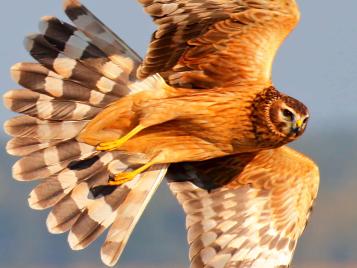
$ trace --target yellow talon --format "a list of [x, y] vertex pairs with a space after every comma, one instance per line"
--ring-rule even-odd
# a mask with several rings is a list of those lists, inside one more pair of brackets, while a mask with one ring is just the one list
[[119, 186], [123, 184], [132, 180], [134, 178], [127, 178], [124, 176], [123, 178], [122, 176], [127, 174], [125, 173], [120, 173], [122, 174], [117, 174], [121, 176], [120, 177], [119, 179], [116, 175], [112, 180], [111, 178], [108, 182], [109, 187], [110, 186]]
[[101, 151], [113, 151], [118, 149], [126, 142], [134, 136], [144, 129], [144, 127], [140, 125], [138, 125], [128, 133], [122, 137], [118, 139], [113, 141], [100, 143], [96, 148], [96, 150]]
[[108, 185], [113, 186], [119, 186], [134, 179], [135, 177], [149, 168], [156, 163], [153, 161], [151, 161], [137, 169], [130, 172], [125, 172], [117, 174], [116, 174], [114, 178], [112, 178], [108, 181]]

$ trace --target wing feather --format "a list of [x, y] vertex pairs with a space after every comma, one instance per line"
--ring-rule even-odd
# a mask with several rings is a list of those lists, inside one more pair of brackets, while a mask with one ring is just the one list
[[145, 1], [138, 1], [143, 4], [145, 11], [151, 15], [158, 28], [154, 34], [147, 54], [138, 72], [139, 78], [144, 78], [155, 73], [159, 73], [172, 85], [196, 88], [205, 88], [222, 87], [238, 83], [245, 83], [252, 82], [264, 84], [270, 83], [272, 63], [277, 50], [282, 42], [295, 26], [299, 19], [299, 13], [295, 0], [274, 0], [270, 1], [260, 0], [256, 1], [240, 0], [236, 1], [230, 0], [225, 1], [215, 0], [206, 1], [184, 0], [173, 0], [161, 1], [157, 0]]
[[[223, 183], [212, 190], [210, 185], [205, 189], [205, 180], [211, 180], [205, 176], [205, 169], [212, 169], [212, 160], [205, 163], [190, 163], [174, 165], [170, 171], [171, 177], [170, 188], [181, 204], [186, 214], [186, 225], [188, 232], [188, 242], [190, 246], [190, 255], [191, 267], [219, 268], [217, 267], [265, 267], [269, 268], [286, 267], [290, 264], [297, 241], [305, 228], [317, 192], [319, 180], [318, 168], [310, 159], [287, 147], [253, 153], [253, 158], [249, 154], [226, 157], [216, 161], [216, 166], [221, 172], [224, 167], [228, 170], [236, 167], [237, 173], [227, 183], [227, 178], [219, 180]], [[182, 179], [186, 172], [186, 181]], [[222, 171], [221, 176], [228, 175]], [[181, 175], [177, 176], [178, 171]]]
[[[25, 88], [7, 92], [4, 96], [5, 105], [13, 111], [23, 114], [7, 121], [4, 125], [6, 132], [14, 138], [7, 143], [7, 149], [10, 154], [23, 157], [13, 165], [13, 175], [15, 179], [22, 181], [40, 180], [39, 184], [30, 192], [28, 202], [31, 208], [41, 210], [53, 207], [47, 219], [48, 230], [52, 233], [60, 233], [69, 232], [68, 242], [74, 250], [84, 249], [116, 221], [111, 230], [102, 252], [103, 261], [112, 265], [116, 263], [136, 224], [147, 204], [165, 175], [167, 166], [156, 166], [142, 174], [132, 182], [117, 187], [106, 186], [109, 177], [115, 173], [129, 170], [148, 161], [144, 155], [124, 152], [99, 152], [92, 146], [79, 142], [76, 138], [90, 120], [111, 103], [126, 95], [163, 85], [164, 81], [157, 75], [142, 81], [136, 81], [136, 71], [141, 60], [124, 42], [117, 37], [87, 9], [77, 1], [70, 0], [65, 2], [66, 12], [78, 28], [53, 17], [43, 17], [40, 23], [40, 33], [28, 36], [25, 41], [26, 48], [38, 63], [18, 63], [12, 67], [11, 74], [14, 80]], [[125, 235], [117, 235], [125, 231]]]
[[106, 54], [110, 60], [128, 72], [131, 77], [135, 77], [135, 72], [138, 66], [141, 62], [140, 56], [133, 50], [104, 24], [89, 10], [77, 0], [66, 0], [64, 4], [64, 8], [67, 15], [82, 33], [90, 39], [92, 43]]

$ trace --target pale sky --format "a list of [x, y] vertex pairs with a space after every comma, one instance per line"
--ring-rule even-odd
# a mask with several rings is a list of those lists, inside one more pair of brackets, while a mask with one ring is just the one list
[[[346, 123], [353, 122], [357, 115], [357, 94], [356, 90], [357, 78], [357, 18], [356, 14], [357, 6], [357, 0], [345, 0], [339, 1], [325, 0], [299, 1], [302, 15], [301, 22], [298, 27], [288, 39], [279, 52], [274, 66], [273, 77], [274, 82], [279, 89], [303, 101], [311, 109], [312, 117], [309, 128], [329, 126], [342, 122]], [[15, 61], [30, 60], [22, 45], [22, 41], [25, 34], [37, 31], [37, 20], [44, 15], [55, 15], [65, 19], [62, 9], [62, 1], [34, 0], [30, 1], [12, 0], [3, 5], [1, 9], [0, 21], [2, 37], [1, 45], [0, 86], [2, 92], [16, 86], [9, 78], [8, 69]], [[145, 53], [147, 45], [154, 27], [150, 19], [135, 0], [124, 0], [120, 1], [108, 0], [104, 1], [84, 0], [83, 2], [101, 19], [121, 37], [142, 55]], [[0, 107], [0, 120], [8, 117], [9, 113], [5, 112], [3, 107]]]
[[[314, 159], [325, 164], [321, 169], [325, 186], [329, 174], [339, 173], [344, 167], [342, 162], [346, 160], [356, 162], [356, 153], [345, 154], [351, 143], [356, 143], [357, 139], [352, 134], [352, 128], [356, 130], [357, 107], [357, 0], [342, 0], [338, 1], [326, 0], [298, 0], [302, 13], [301, 22], [279, 51], [273, 70], [273, 81], [280, 90], [304, 102], [310, 109], [312, 116], [308, 129], [301, 142], [305, 144], [312, 144], [306, 150], [308, 154], [314, 155], [314, 150], [324, 150], [325, 159]], [[1, 41], [0, 88], [2, 95], [7, 89], [19, 87], [9, 78], [9, 67], [16, 62], [31, 60], [21, 42], [27, 33], [36, 32], [39, 18], [45, 15], [54, 15], [64, 19], [61, 0], [12, 0], [3, 2], [0, 9], [0, 31], [2, 35]], [[142, 56], [145, 52], [151, 35], [155, 28], [150, 19], [135, 0], [82, 0], [97, 16]], [[320, 148], [317, 136], [335, 130], [351, 133], [350, 139], [341, 141], [337, 136], [329, 148]], [[36, 218], [37, 214], [26, 207], [26, 194], [16, 197], [16, 202], [23, 202], [24, 213], [23, 220]], [[0, 124], [13, 115], [0, 104]], [[80, 253], [72, 254], [67, 247], [60, 247], [62, 253], [67, 255], [74, 259], [80, 259]], [[44, 219], [39, 227], [41, 232], [45, 232]], [[343, 143], [345, 147], [337, 148], [333, 145]], [[51, 243], [59, 242], [51, 235]], [[9, 189], [9, 195], [14, 195], [13, 190]], [[11, 186], [15, 187], [15, 182], [11, 182]], [[127, 252], [136, 252], [129, 248]], [[338, 177], [330, 179], [337, 181]], [[336, 163], [332, 167], [329, 163]], [[334, 155], [335, 159], [328, 156]]]

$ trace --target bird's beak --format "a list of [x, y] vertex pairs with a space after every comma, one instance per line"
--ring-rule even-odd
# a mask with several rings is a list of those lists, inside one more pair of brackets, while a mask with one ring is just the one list
[[303, 123], [304, 122], [300, 119], [296, 121], [296, 126], [297, 128], [301, 128], [301, 127]]
[[293, 133], [297, 134], [298, 133], [301, 131], [301, 128], [303, 124], [303, 122], [300, 118], [299, 120], [296, 120], [294, 125], [293, 128]]

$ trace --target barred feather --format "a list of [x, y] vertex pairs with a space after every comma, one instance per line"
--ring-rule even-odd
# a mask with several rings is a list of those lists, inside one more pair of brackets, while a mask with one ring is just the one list
[[119, 206], [117, 213], [117, 217], [114, 223], [110, 229], [101, 250], [101, 258], [104, 263], [109, 266], [114, 266], [120, 257], [125, 247], [130, 235], [148, 203], [155, 192], [161, 181], [162, 180], [155, 180], [155, 175], [163, 179], [163, 174], [166, 174], [167, 165], [162, 165], [154, 168], [159, 170], [159, 175], [154, 171], [149, 171], [143, 174], [141, 178], [128, 194], [127, 201]]
[[90, 146], [86, 144], [80, 143], [75, 140], [70, 140], [42, 150], [33, 153], [29, 155], [24, 157], [15, 163], [13, 167], [13, 175], [15, 179], [20, 180], [34, 180], [48, 177], [56, 174], [60, 171], [66, 169], [68, 165], [73, 161], [83, 159], [90, 157], [97, 152], [94, 147]]
[[[56, 176], [51, 177], [45, 180], [31, 191], [28, 201], [31, 208], [38, 210], [43, 210], [51, 207], [57, 204], [70, 193], [74, 190], [77, 185], [83, 181], [87, 183], [93, 180], [97, 179], [98, 174], [100, 174], [106, 171], [105, 166], [100, 166], [98, 170], [98, 164], [96, 169], [90, 169], [91, 172], [87, 171], [80, 173], [69, 170], [65, 170], [61, 172]], [[105, 183], [108, 178], [108, 173], [106, 172], [107, 177], [99, 177], [101, 178], [100, 182]], [[48, 227], [51, 233], [52, 232], [50, 228], [50, 224]], [[63, 218], [57, 219], [63, 221]]]
[[[53, 179], [46, 180], [41, 183], [38, 189], [35, 188], [31, 193], [29, 202], [31, 207], [33, 207], [31, 204], [42, 202], [42, 197], [45, 200], [52, 198], [56, 198], [59, 199], [70, 192], [76, 185], [84, 181], [90, 181], [93, 176], [95, 177], [98, 173], [104, 171], [102, 170], [107, 170], [107, 165], [116, 157], [120, 157], [120, 154], [108, 153], [95, 153], [95, 154], [82, 160], [78, 159], [72, 161], [68, 164], [66, 168], [59, 172]], [[40, 206], [36, 205], [36, 209], [45, 209], [50, 206]], [[121, 156], [125, 156], [125, 154], [121, 154]], [[124, 170], [126, 168], [129, 166], [125, 166]], [[54, 203], [50, 205], [51, 207]]]
[[61, 141], [39, 140], [37, 140], [33, 138], [13, 138], [7, 143], [6, 148], [7, 152], [12, 155], [17, 156], [26, 156], [32, 153], [55, 145]]
[[92, 69], [87, 67], [81, 62], [67, 56], [62, 52], [58, 51], [56, 47], [48, 42], [43, 35], [37, 34], [32, 34], [25, 39], [25, 47], [34, 58], [47, 68], [55, 72], [64, 78], [73, 80], [89, 88], [97, 88], [100, 92], [120, 97], [128, 94], [128, 87], [123, 83], [120, 84], [98, 73]]
[[[101, 171], [97, 172], [90, 178], [76, 185], [71, 192], [54, 205], [53, 208], [49, 214], [46, 222], [48, 230], [52, 233], [57, 234], [63, 233], [69, 231], [80, 215], [85, 208], [87, 207], [88, 203], [93, 202], [91, 190], [93, 186], [98, 185], [104, 184], [107, 180], [108, 176], [108, 172], [105, 168]], [[41, 206], [42, 210], [46, 206]]]
[[9, 91], [3, 96], [5, 105], [9, 109], [15, 112], [21, 113], [44, 120], [62, 120], [69, 121], [71, 120], [76, 121], [90, 119], [94, 117], [100, 110], [99, 108], [78, 102], [67, 100], [56, 99], [30, 90], [23, 89], [21, 90], [15, 90]]
[[62, 22], [56, 18], [52, 17], [44, 17], [40, 23], [40, 29], [45, 39], [59, 50], [64, 52], [62, 53], [70, 58], [78, 60], [84, 65], [104, 76], [118, 83], [122, 83], [126, 84], [128, 82], [130, 73], [126, 72], [122, 68], [115, 64], [108, 58], [106, 54], [90, 43], [90, 40], [82, 33], [76, 30], [73, 26], [69, 26], [69, 24]]
[[[17, 63], [11, 69], [12, 79], [25, 88], [7, 92], [4, 96], [5, 105], [11, 110], [23, 114], [7, 121], [4, 126], [7, 133], [14, 138], [7, 143], [7, 149], [10, 154], [23, 157], [13, 165], [13, 178], [22, 181], [42, 180], [31, 192], [28, 199], [29, 206], [34, 209], [41, 210], [53, 207], [47, 218], [47, 228], [52, 233], [60, 233], [69, 232], [68, 241], [72, 249], [78, 250], [86, 247], [115, 221], [102, 252], [103, 261], [112, 265], [117, 261], [121, 252], [146, 205], [165, 175], [166, 166], [154, 167], [131, 182], [119, 187], [105, 186], [109, 177], [115, 172], [124, 171], [147, 162], [146, 156], [139, 154], [130, 155], [124, 152], [99, 152], [92, 146], [80, 142], [75, 139], [85, 126], [105, 107], [123, 96], [163, 85], [163, 80], [157, 75], [136, 83], [136, 71], [141, 61], [139, 56], [117, 37], [81, 4], [76, 1], [66, 1], [64, 8], [79, 29], [54, 17], [43, 17], [40, 23], [40, 33], [28, 36], [25, 41], [25, 47], [39, 63]], [[126, 234], [117, 236], [117, 232], [122, 233], [126, 228]], [[125, 225], [121, 226], [121, 220], [125, 220]]]
[[[319, 178], [317, 166], [309, 159], [290, 148], [284, 146], [279, 148], [252, 153], [234, 155], [215, 160], [215, 167], [212, 160], [205, 161], [198, 163], [190, 163], [178, 164], [171, 169], [172, 180], [169, 187], [184, 209], [186, 216], [187, 239], [190, 246], [189, 253], [191, 268], [208, 267], [212, 268], [231, 267], [266, 267], [272, 268], [289, 266], [298, 240], [304, 230], [313, 202], [316, 197]], [[212, 181], [204, 175], [208, 169], [213, 176], [223, 177], [227, 175], [222, 170], [235, 170], [229, 183], [225, 183], [214, 189], [209, 189], [210, 185], [206, 183]]]
[[141, 62], [140, 56], [134, 51], [123, 41], [99, 20], [99, 19], [77, 0], [66, 0], [64, 6], [66, 14], [81, 31], [90, 39], [93, 44], [107, 54], [110, 59], [116, 64], [121, 67], [127, 72], [131, 72], [130, 76], [134, 78], [137, 69]]
[[70, 80], [64, 80], [63, 77], [51, 71], [39, 64], [35, 63], [17, 63], [11, 69], [11, 75], [16, 82], [24, 87], [36, 92], [50, 96], [62, 100], [71, 100], [90, 104], [91, 106], [100, 107], [104, 107], [111, 102], [115, 101], [117, 97], [106, 95], [96, 90], [89, 88]]
[[42, 141], [55, 140], [57, 141], [66, 140], [76, 137], [77, 135], [89, 121], [84, 120], [80, 121], [50, 121], [42, 120], [32, 117], [24, 115], [15, 117], [5, 122], [4, 127], [6, 133], [12, 136], [20, 138], [30, 138], [36, 140]]
[[121, 187], [117, 187], [110, 195], [99, 198], [93, 202], [88, 204], [86, 208], [72, 227], [68, 237], [68, 241], [71, 248], [75, 250], [80, 250], [86, 247], [100, 235], [112, 224], [117, 216], [117, 209], [119, 205], [123, 203], [129, 193], [130, 189], [126, 185]]

